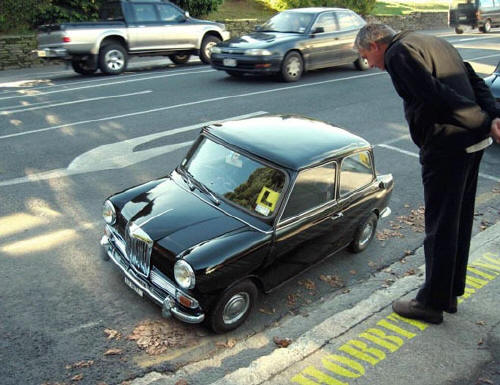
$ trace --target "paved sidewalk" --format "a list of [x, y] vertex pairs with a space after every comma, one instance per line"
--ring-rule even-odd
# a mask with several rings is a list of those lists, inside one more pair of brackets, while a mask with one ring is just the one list
[[[393, 313], [390, 304], [397, 298], [414, 296], [424, 277], [424, 266], [420, 266], [418, 273], [399, 279], [388, 288], [380, 288], [348, 309], [330, 316], [298, 337], [286, 348], [278, 348], [245, 364], [240, 364], [238, 369], [215, 380], [206, 375], [207, 367], [197, 363], [188, 365], [172, 375], [150, 374], [143, 378], [134, 380], [131, 385], [174, 385], [180, 380], [185, 380], [187, 384], [240, 385], [274, 385], [289, 384], [312, 385], [322, 384], [331, 385], [364, 384], [368, 385], [407, 384], [429, 385], [448, 384], [460, 385], [489, 384], [500, 385], [500, 307], [498, 298], [500, 291], [500, 222], [473, 237], [472, 241], [466, 293], [459, 303], [459, 312], [453, 315], [445, 313], [445, 321], [439, 326], [402, 318]], [[227, 364], [223, 357], [212, 357], [210, 361], [221, 366]], [[333, 304], [326, 303], [321, 305], [320, 311], [327, 311]], [[417, 251], [415, 257], [423, 261], [422, 248]], [[289, 323], [301, 322], [301, 318], [297, 317]], [[286, 324], [278, 330], [286, 334]]]

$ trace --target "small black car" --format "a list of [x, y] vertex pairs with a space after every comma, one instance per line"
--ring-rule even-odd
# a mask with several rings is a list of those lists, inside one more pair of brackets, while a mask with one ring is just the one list
[[226, 71], [230, 76], [241, 76], [246, 73], [253, 74], [272, 74], [279, 75], [282, 80], [289, 82], [298, 80], [305, 71], [346, 64], [354, 63], [359, 70], [370, 69], [367, 61], [361, 58], [354, 47], [354, 43], [357, 33], [366, 23], [360, 16], [351, 10], [339, 8], [302, 8], [287, 10], [277, 14], [263, 24], [257, 27], [255, 32], [248, 35], [228, 40], [212, 47], [211, 64], [213, 68]]
[[[207, 322], [214, 331], [220, 333], [234, 329], [244, 322], [255, 302], [258, 290], [268, 292], [328, 256], [348, 246], [355, 252], [363, 251], [373, 238], [378, 220], [390, 213], [388, 203], [393, 187], [393, 175], [376, 176], [372, 148], [364, 139], [324, 122], [296, 116], [273, 115], [215, 124], [204, 128], [185, 158], [176, 169], [166, 176], [126, 190], [110, 197], [104, 204], [105, 236], [100, 240], [106, 254], [123, 272], [126, 284], [142, 296], [147, 295], [162, 306], [164, 316], [170, 315], [189, 323]], [[310, 244], [315, 244], [314, 253], [309, 250]]]

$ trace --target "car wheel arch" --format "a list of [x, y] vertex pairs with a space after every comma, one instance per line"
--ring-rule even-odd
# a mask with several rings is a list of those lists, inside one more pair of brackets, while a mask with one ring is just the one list
[[100, 50], [100, 49], [106, 45], [113, 44], [118, 44], [122, 45], [127, 52], [129, 51], [128, 46], [126, 39], [122, 36], [118, 35], [108, 35], [103, 37], [97, 46], [98, 48], [96, 52], [97, 54]]

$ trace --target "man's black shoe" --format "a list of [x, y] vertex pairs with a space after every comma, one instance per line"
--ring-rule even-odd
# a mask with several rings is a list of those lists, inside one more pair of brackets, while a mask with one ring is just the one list
[[441, 311], [435, 310], [422, 304], [415, 299], [410, 300], [398, 300], [393, 302], [392, 307], [394, 311], [401, 316], [406, 318], [422, 320], [430, 323], [437, 324], [442, 323], [443, 319], [443, 312]]
[[455, 295], [450, 302], [450, 303], [447, 309], [443, 310], [446, 312], [449, 313], [456, 313], [457, 311], [457, 298]]

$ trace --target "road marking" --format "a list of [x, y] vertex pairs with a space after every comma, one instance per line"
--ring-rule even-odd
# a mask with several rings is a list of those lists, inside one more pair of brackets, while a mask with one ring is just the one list
[[[357, 335], [357, 337], [348, 341], [337, 349], [335, 354], [325, 354], [321, 359], [321, 364], [316, 366], [310, 365], [292, 377], [289, 381], [302, 385], [318, 385], [322, 384], [335, 385], [347, 385], [347, 381], [365, 376], [369, 370], [385, 360], [388, 356], [397, 351], [410, 340], [422, 334], [429, 325], [424, 322], [402, 317], [395, 313], [391, 313], [383, 319], [377, 322], [375, 327], [370, 328]], [[500, 268], [500, 259], [498, 254], [487, 252], [469, 265], [467, 277], [465, 294], [457, 300], [460, 304], [462, 302], [499, 276]], [[326, 349], [320, 348], [321, 353]]]
[[19, 90], [14, 92], [22, 95], [0, 97], [0, 100], [6, 100], [10, 99], [32, 97], [64, 92], [68, 92], [85, 89], [92, 88], [110, 86], [127, 83], [137, 82], [147, 80], [163, 78], [178, 76], [187, 74], [213, 72], [217, 70], [209, 69], [211, 70], [205, 70], [182, 72], [170, 73], [165, 75], [161, 75], [128, 80], [108, 82], [109, 83], [102, 83], [102, 79], [99, 84], [94, 84], [85, 86], [70, 88], [66, 88], [59, 90], [40, 92], [35, 88]]
[[[404, 154], [414, 157], [419, 158], [419, 154], [401, 149], [387, 144], [382, 143], [375, 146], [381, 147], [395, 151]], [[488, 175], [483, 173], [479, 173], [478, 175], [483, 178], [491, 180], [495, 182], [500, 182], [500, 178]]]
[[211, 98], [162, 107], [119, 115], [77, 122], [69, 123], [38, 129], [0, 136], [0, 140], [15, 137], [38, 133], [49, 131], [61, 128], [86, 124], [142, 115], [152, 113], [164, 111], [172, 109], [181, 108], [195, 105], [230, 99], [234, 99], [270, 93], [290, 90], [294, 89], [319, 85], [367, 77], [384, 75], [389, 76], [384, 72], [377, 72], [375, 73], [365, 74], [336, 79], [332, 79], [313, 83], [306, 83], [298, 85], [281, 87], [270, 89], [234, 95], [230, 95]]
[[138, 146], [165, 137], [188, 131], [196, 130], [208, 125], [229, 120], [237, 120], [267, 114], [263, 111], [257, 111], [257, 112], [241, 115], [220, 120], [211, 121], [183, 127], [148, 135], [100, 146], [78, 156], [64, 169], [57, 169], [8, 180], [0, 181], [0, 187], [32, 182], [104, 170], [124, 168], [132, 165], [164, 154], [191, 145], [193, 141], [188, 141], [156, 147], [138, 151], [133, 150]]
[[115, 98], [119, 98], [133, 96], [147, 94], [153, 92], [152, 90], [147, 90], [131, 93], [118, 95], [114, 95], [98, 97], [79, 100], [64, 102], [56, 103], [47, 105], [35, 106], [29, 106], [15, 110], [6, 110], [0, 111], [0, 115], [11, 115], [15, 113], [25, 112], [30, 111], [60, 106], [67, 105], [82, 103], [95, 101]]

